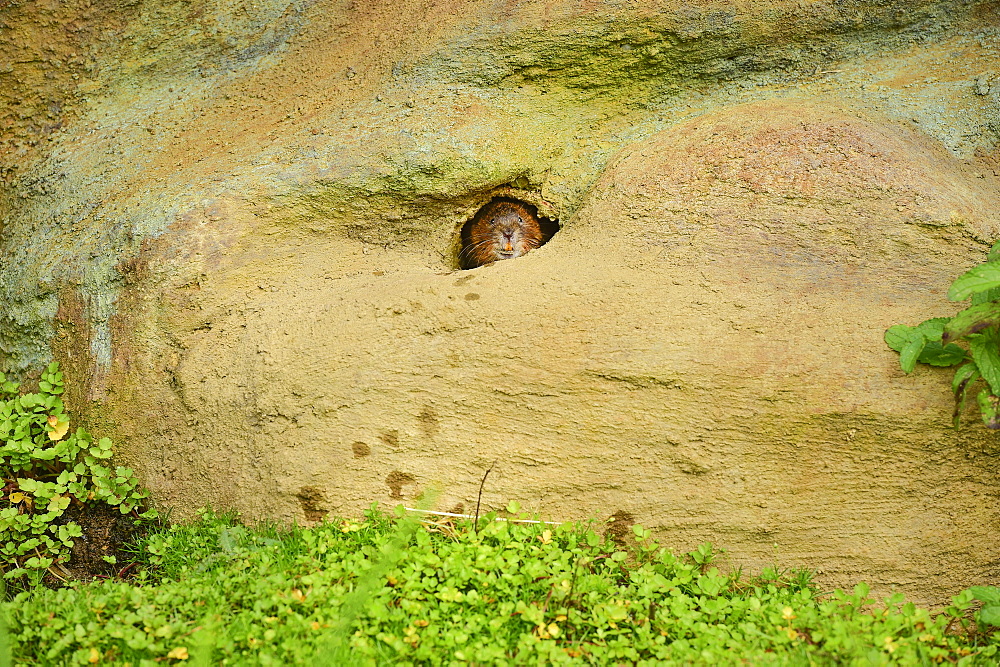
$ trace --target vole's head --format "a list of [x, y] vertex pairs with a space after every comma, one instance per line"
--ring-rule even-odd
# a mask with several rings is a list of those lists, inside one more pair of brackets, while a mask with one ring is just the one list
[[545, 241], [537, 217], [524, 205], [518, 203], [500, 200], [489, 203], [477, 214], [463, 239], [463, 246], [460, 257], [463, 268], [472, 268], [497, 261], [519, 257], [539, 246]]

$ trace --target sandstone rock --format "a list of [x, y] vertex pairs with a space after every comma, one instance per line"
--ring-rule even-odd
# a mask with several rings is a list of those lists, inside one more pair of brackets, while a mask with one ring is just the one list
[[[112, 68], [87, 70], [103, 88], [81, 93], [50, 148], [27, 151], [2, 195], [0, 303], [1, 368], [22, 375], [54, 355], [68, 371], [71, 406], [96, 430], [110, 432], [161, 503], [183, 518], [205, 503], [259, 517], [302, 521], [415, 499], [436, 485], [441, 509], [472, 509], [483, 473], [495, 463], [482, 497], [488, 510], [513, 500], [552, 519], [633, 517], [677, 550], [708, 541], [729, 550], [732, 565], [818, 567], [824, 585], [849, 585], [864, 577], [882, 593], [894, 586], [921, 600], [939, 602], [966, 585], [996, 580], [997, 444], [970, 413], [963, 429], [951, 430], [947, 371], [922, 369], [905, 377], [881, 337], [887, 326], [955, 312], [944, 297], [948, 284], [998, 237], [997, 101], [969, 84], [996, 61], [979, 31], [999, 24], [992, 3], [710, 3], [695, 11], [685, 3], [534, 3], [471, 12], [449, 5], [263, 5], [241, 24], [227, 21], [228, 4], [131, 8], [114, 31], [99, 32], [106, 15], [87, 15]], [[457, 272], [458, 228], [496, 193], [524, 197], [561, 222], [553, 241], [521, 259]], [[51, 78], [55, 97], [64, 94], [72, 76]], [[184, 35], [163, 28], [192, 21]]]
[[[914, 594], [941, 598], [960, 583], [992, 576], [996, 445], [970, 412], [968, 428], [951, 430], [947, 370], [922, 370], [906, 378], [880, 337], [886, 326], [954, 312], [943, 296], [958, 269], [976, 262], [1000, 229], [997, 179], [983, 179], [925, 135], [830, 104], [791, 100], [734, 106], [689, 121], [624, 149], [550, 243], [520, 259], [464, 272], [430, 268], [416, 249], [375, 249], [346, 237], [247, 233], [228, 239], [220, 229], [255, 229], [253, 219], [236, 211], [174, 228], [146, 249], [118, 321], [121, 334], [107, 399], [132, 429], [124, 441], [141, 445], [143, 472], [163, 503], [190, 507], [206, 502], [237, 507], [249, 515], [303, 520], [302, 489], [319, 490], [332, 512], [356, 512], [373, 500], [409, 502], [432, 485], [442, 489], [441, 506], [472, 505], [484, 470], [497, 463], [484, 495], [489, 508], [513, 498], [548, 517], [574, 520], [626, 511], [679, 549], [710, 541], [731, 551], [735, 562], [758, 567], [774, 561], [819, 568], [828, 582], [846, 586], [861, 572]], [[148, 281], [156, 274], [176, 279], [155, 291]]]

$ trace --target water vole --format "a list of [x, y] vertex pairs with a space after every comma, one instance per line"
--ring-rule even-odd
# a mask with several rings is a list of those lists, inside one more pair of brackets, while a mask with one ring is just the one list
[[473, 219], [462, 229], [462, 248], [459, 254], [460, 266], [464, 269], [470, 269], [492, 263], [496, 261], [519, 257], [543, 244], [546, 239], [539, 219], [532, 207], [516, 200], [503, 198], [492, 201], [479, 210]]

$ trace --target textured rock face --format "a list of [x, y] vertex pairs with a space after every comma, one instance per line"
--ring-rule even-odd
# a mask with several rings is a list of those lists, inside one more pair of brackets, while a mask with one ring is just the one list
[[[154, 41], [164, 57], [106, 71], [104, 92], [87, 100], [34, 162], [27, 159], [4, 192], [0, 341], [5, 370], [23, 372], [55, 355], [78, 387], [70, 402], [97, 428], [111, 429], [158, 499], [184, 516], [205, 503], [298, 522], [413, 499], [431, 485], [442, 488], [441, 508], [473, 507], [482, 474], [495, 463], [482, 497], [490, 509], [513, 499], [554, 519], [632, 515], [678, 549], [708, 540], [729, 550], [734, 565], [798, 564], [821, 570], [824, 583], [847, 586], [860, 577], [931, 602], [997, 575], [997, 440], [976, 424], [951, 430], [947, 371], [923, 370], [905, 378], [880, 336], [887, 326], [955, 312], [943, 297], [951, 280], [1000, 236], [996, 143], [995, 3], [767, 3], [687, 8], [686, 3], [576, 6], [570, 3], [530, 3], [514, 7], [263, 4], [247, 25], [229, 22], [236, 8], [221, 4], [153, 12], [140, 3], [107, 41], [137, 59]], [[521, 196], [560, 220], [562, 229], [548, 244], [520, 259], [457, 272], [458, 229], [494, 193]], [[154, 38], [166, 23], [197, 17], [185, 39]], [[204, 66], [193, 76], [185, 48]]]

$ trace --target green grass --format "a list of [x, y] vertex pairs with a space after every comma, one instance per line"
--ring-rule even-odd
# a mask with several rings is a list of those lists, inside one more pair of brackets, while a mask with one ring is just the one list
[[56, 590], [38, 589], [20, 594], [0, 608], [7, 618], [9, 637], [0, 636], [0, 652], [9, 644], [15, 665], [95, 664], [140, 665], [429, 664], [791, 664], [995, 664], [999, 640], [964, 624], [972, 594], [963, 592], [945, 614], [935, 616], [897, 596], [875, 605], [862, 584], [851, 593], [818, 594], [807, 573], [766, 571], [759, 576], [723, 575], [713, 565], [709, 546], [679, 558], [659, 548], [637, 527], [637, 543], [627, 550], [580, 525], [548, 526], [483, 520], [477, 533], [468, 522], [452, 526], [425, 526], [370, 511], [362, 522], [334, 521], [311, 528], [244, 527], [229, 517], [206, 512], [195, 525], [163, 528], [140, 545], [140, 577], [133, 582], [103, 581]]

